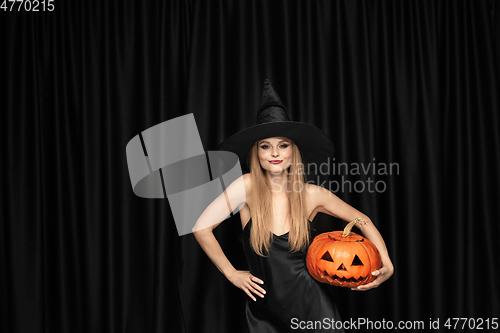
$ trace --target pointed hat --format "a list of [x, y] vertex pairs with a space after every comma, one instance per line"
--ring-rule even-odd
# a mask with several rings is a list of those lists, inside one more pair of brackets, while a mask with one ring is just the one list
[[284, 105], [268, 79], [265, 79], [260, 106], [257, 116], [256, 125], [247, 128], [231, 136], [219, 144], [218, 150], [233, 152], [238, 155], [241, 165], [244, 170], [249, 171], [249, 153], [252, 146], [257, 140], [273, 137], [286, 137], [293, 140], [297, 145], [302, 154], [304, 165], [315, 163], [319, 164], [327, 161], [328, 157], [332, 156], [334, 152], [334, 148], [333, 144], [329, 138], [323, 131], [312, 125], [300, 122], [291, 121]]

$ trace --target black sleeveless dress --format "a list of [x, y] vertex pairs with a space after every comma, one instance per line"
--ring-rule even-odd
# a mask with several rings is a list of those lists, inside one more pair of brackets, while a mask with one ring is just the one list
[[278, 236], [273, 233], [273, 241], [268, 257], [262, 257], [255, 253], [250, 244], [250, 232], [252, 220], [251, 218], [238, 238], [242, 244], [245, 252], [251, 274], [263, 280], [265, 284], [259, 284], [266, 292], [263, 298], [254, 294], [256, 301], [247, 297], [246, 310], [248, 333], [316, 332], [345, 332], [341, 329], [334, 329], [341, 326], [340, 317], [331, 295], [323, 284], [313, 279], [307, 270], [305, 259], [306, 252], [289, 253], [288, 238], [288, 233]]

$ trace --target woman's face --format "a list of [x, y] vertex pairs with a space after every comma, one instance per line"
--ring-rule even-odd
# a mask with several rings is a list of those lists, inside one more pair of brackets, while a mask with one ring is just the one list
[[285, 170], [291, 165], [292, 161], [292, 146], [291, 142], [288, 138], [282, 137], [273, 137], [260, 140], [258, 144], [258, 155], [261, 166], [266, 170], [275, 173], [280, 173]]

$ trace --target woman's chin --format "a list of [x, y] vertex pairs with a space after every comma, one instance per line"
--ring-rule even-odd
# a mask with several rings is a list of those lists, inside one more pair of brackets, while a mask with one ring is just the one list
[[281, 164], [279, 165], [273, 165], [269, 168], [268, 169], [269, 172], [276, 174], [280, 174], [284, 172], [285, 170], [284, 166], [281, 166]]

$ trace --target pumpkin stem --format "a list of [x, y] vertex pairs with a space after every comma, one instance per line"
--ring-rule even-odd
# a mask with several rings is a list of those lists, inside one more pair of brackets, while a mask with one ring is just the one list
[[348, 237], [350, 235], [352, 227], [358, 222], [362, 220], [363, 219], [358, 217], [348, 223], [344, 229], [342, 237]]

